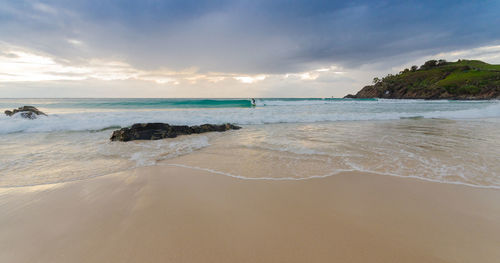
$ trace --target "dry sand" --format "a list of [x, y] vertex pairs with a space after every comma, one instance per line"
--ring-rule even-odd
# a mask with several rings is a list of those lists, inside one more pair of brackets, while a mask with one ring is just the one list
[[192, 169], [172, 166], [155, 166], [82, 181], [46, 186], [2, 189], [0, 193], [0, 262], [420, 262], [500, 262], [500, 191], [370, 174], [346, 173], [325, 178], [296, 181], [273, 181], [243, 180]]

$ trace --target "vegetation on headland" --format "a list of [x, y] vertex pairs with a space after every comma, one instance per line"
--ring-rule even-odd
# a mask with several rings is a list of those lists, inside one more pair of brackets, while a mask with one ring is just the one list
[[355, 95], [348, 94], [345, 98], [377, 98], [400, 99], [500, 99], [500, 65], [493, 65], [477, 60], [459, 60], [456, 62], [448, 62], [444, 60], [429, 60], [419, 67], [413, 66], [402, 71], [395, 75], [390, 74], [381, 79], [375, 77], [372, 85], [366, 86]]

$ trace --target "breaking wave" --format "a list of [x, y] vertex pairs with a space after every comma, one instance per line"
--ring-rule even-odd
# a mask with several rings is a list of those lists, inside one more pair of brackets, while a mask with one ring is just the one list
[[241, 125], [282, 123], [306, 123], [344, 121], [391, 120], [406, 118], [435, 118], [458, 119], [493, 118], [500, 117], [500, 101], [471, 102], [467, 101], [449, 101], [445, 102], [425, 101], [383, 101], [354, 102], [344, 101], [339, 103], [315, 104], [298, 106], [297, 103], [305, 103], [305, 101], [295, 100], [288, 102], [284, 100], [272, 100], [275, 104], [284, 103], [296, 103], [292, 105], [288, 105], [248, 108], [181, 109], [132, 109], [108, 111], [98, 110], [80, 112], [76, 110], [60, 113], [51, 113], [51, 108], [42, 108], [50, 114], [34, 120], [24, 119], [20, 116], [8, 117], [0, 114], [0, 134], [23, 132], [83, 131], [97, 131], [114, 128], [129, 126], [135, 123], [148, 122], [161, 122], [179, 125], [196, 125], [206, 123], [220, 124], [229, 122]]

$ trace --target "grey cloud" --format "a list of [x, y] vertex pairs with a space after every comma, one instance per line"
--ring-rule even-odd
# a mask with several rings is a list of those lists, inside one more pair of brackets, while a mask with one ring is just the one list
[[[385, 66], [407, 62], [424, 55], [488, 44], [500, 40], [500, 27], [491, 26], [500, 24], [500, 4], [496, 1], [383, 1], [375, 3], [371, 1], [138, 1], [60, 1], [55, 0], [35, 3], [28, 1], [7, 1], [0, 9], [0, 40], [46, 52], [65, 60], [78, 61], [98, 57], [123, 59], [137, 68], [150, 69], [164, 67], [176, 70], [196, 66], [200, 72], [228, 72], [250, 74], [298, 72], [333, 64], [349, 68], [386, 61]], [[84, 42], [85, 46], [73, 46], [67, 39], [76, 39]]]

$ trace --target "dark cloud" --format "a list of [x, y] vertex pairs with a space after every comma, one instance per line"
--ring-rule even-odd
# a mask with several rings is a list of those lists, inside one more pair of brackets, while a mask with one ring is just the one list
[[[11, 0], [0, 5], [0, 41], [45, 51], [63, 59], [76, 60], [97, 57], [108, 57], [124, 59], [136, 67], [147, 69], [162, 67], [177, 69], [197, 67], [203, 72], [271, 73], [298, 72], [325, 65], [336, 64], [349, 68], [354, 68], [367, 63], [396, 60], [401, 63], [401, 57], [407, 57], [407, 61], [423, 55], [484, 45], [500, 40], [500, 5], [498, 1], [286, 1], [243, 1], [203, 0], [163, 1], [154, 0], [130, 1], [107, 0], [43, 1], [37, 2]], [[68, 39], [77, 39], [85, 44], [80, 46], [72, 44]]]

